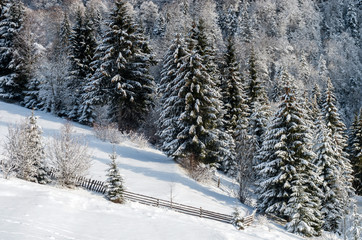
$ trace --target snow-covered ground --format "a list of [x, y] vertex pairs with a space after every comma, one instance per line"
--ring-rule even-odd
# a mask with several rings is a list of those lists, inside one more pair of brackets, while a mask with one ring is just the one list
[[[156, 239], [246, 239], [250, 240], [261, 239], [303, 239], [295, 235], [286, 232], [282, 227], [272, 223], [260, 223], [256, 221], [254, 225], [243, 231], [237, 231], [232, 225], [185, 215], [168, 210], [145, 206], [137, 203], [115, 204], [105, 200], [103, 196], [80, 189], [72, 190], [50, 185], [45, 186], [27, 182], [14, 178], [6, 181], [0, 177], [0, 240], [47, 239], [145, 239], [149, 240]], [[235, 206], [239, 207], [246, 215], [251, 209], [238, 203], [229, 187], [232, 183], [230, 179], [222, 176], [222, 185], [219, 189], [214, 182], [200, 184], [189, 178], [179, 166], [160, 152], [152, 148], [140, 148], [128, 140], [115, 147], [119, 157], [117, 161], [124, 179], [127, 190], [134, 192], [168, 200], [172, 189], [173, 201], [227, 214], [231, 214]], [[110, 160], [108, 155], [112, 152], [112, 144], [102, 142], [95, 137], [91, 128], [74, 124], [76, 133], [84, 136], [88, 143], [93, 162], [89, 175], [92, 179], [105, 180], [107, 165]], [[30, 110], [14, 105], [0, 102], [0, 140], [1, 144], [6, 138], [8, 125], [19, 122], [31, 114]], [[55, 117], [50, 114], [36, 111], [35, 115], [39, 116], [38, 123], [44, 131], [45, 143], [58, 132], [65, 120]], [[0, 144], [0, 152], [4, 152]]]

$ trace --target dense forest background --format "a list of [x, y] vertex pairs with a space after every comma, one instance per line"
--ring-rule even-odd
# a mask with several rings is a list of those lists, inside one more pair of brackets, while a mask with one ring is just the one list
[[362, 170], [362, 125], [361, 36], [360, 21], [361, 1], [349, 0], [314, 1], [310, 0], [228, 1], [208, 0], [156, 1], [118, 0], [114, 1], [96, 0], [40, 1], [0, 0], [0, 99], [18, 103], [26, 107], [51, 112], [62, 117], [92, 126], [96, 132], [111, 133], [144, 134], [149, 141], [185, 168], [195, 180], [218, 169], [236, 179], [240, 187], [238, 197], [242, 203], [251, 203], [254, 197], [259, 212], [274, 214], [288, 221], [287, 230], [306, 236], [319, 236], [323, 230], [340, 234], [345, 231], [344, 220], [353, 214], [352, 231], [357, 239], [359, 217], [350, 210], [354, 208], [354, 193], [361, 194]]
[[[278, 101], [278, 87], [280, 81], [282, 69], [287, 68], [288, 72], [293, 76], [299, 89], [311, 91], [316, 83], [323, 89], [326, 85], [326, 79], [330, 78], [335, 88], [343, 119], [348, 127], [353, 120], [353, 116], [361, 106], [362, 98], [361, 63], [362, 51], [360, 46], [361, 36], [361, 1], [355, 0], [307, 0], [303, 1], [293, 0], [273, 0], [267, 1], [247, 0], [130, 0], [136, 19], [141, 23], [150, 39], [150, 44], [156, 55], [157, 65], [153, 67], [152, 72], [156, 82], [160, 80], [159, 73], [161, 68], [163, 55], [166, 51], [175, 33], [186, 33], [193, 20], [202, 17], [205, 21], [209, 39], [214, 41], [215, 47], [220, 58], [225, 50], [227, 37], [233, 35], [236, 40], [237, 56], [242, 70], [246, 69], [252, 47], [256, 55], [259, 75], [267, 82], [268, 95], [272, 101]], [[28, 28], [40, 50], [46, 51], [52, 48], [65, 11], [69, 16], [74, 23], [78, 8], [84, 9], [85, 5], [93, 6], [99, 14], [101, 18], [105, 18], [113, 1], [109, 0], [24, 0], [29, 18]]]

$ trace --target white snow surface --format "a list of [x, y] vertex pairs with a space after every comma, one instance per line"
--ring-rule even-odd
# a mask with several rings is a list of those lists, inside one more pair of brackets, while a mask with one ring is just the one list
[[[242, 231], [237, 231], [232, 225], [177, 213], [170, 210], [152, 207], [130, 202], [123, 205], [107, 201], [102, 195], [81, 189], [67, 189], [54, 185], [41, 185], [24, 181], [13, 177], [9, 181], [0, 177], [0, 240], [47, 239], [82, 239], [86, 240], [117, 239], [144, 239], [151, 240], [174, 239], [200, 240], [219, 239], [246, 239], [250, 240], [263, 239], [303, 239], [285, 231], [283, 227], [274, 223], [256, 220], [253, 225]], [[152, 148], [140, 148], [128, 140], [116, 146], [116, 151], [119, 155], [117, 162], [125, 182], [125, 188], [130, 191], [162, 199], [169, 200], [172, 187], [173, 201], [209, 210], [227, 214], [231, 214], [235, 206], [239, 207], [244, 216], [253, 209], [240, 204], [233, 196], [231, 188], [232, 181], [220, 174], [222, 186], [217, 189], [216, 182], [211, 182], [201, 184], [189, 178], [179, 166], [159, 151]], [[86, 139], [93, 159], [93, 163], [89, 173], [90, 178], [104, 181], [106, 177], [106, 170], [110, 161], [109, 155], [112, 151], [112, 144], [100, 141], [94, 135], [92, 129], [78, 124], [74, 124], [75, 134], [83, 135]], [[6, 138], [8, 125], [19, 122], [31, 114], [30, 110], [11, 104], [0, 102], [0, 152], [3, 152], [3, 143]], [[46, 142], [58, 132], [65, 120], [53, 116], [45, 112], [35, 111], [35, 115], [39, 116], [38, 123], [44, 131], [43, 135]]]

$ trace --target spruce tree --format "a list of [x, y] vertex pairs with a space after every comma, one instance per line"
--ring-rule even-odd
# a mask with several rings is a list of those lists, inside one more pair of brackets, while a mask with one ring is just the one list
[[45, 158], [44, 147], [42, 143], [42, 133], [41, 128], [37, 124], [36, 118], [33, 112], [24, 122], [14, 127], [9, 127], [9, 132], [5, 146], [5, 155], [8, 159], [8, 162], [16, 166], [17, 177], [21, 178], [28, 181], [37, 182], [42, 184], [46, 184], [50, 181], [46, 171], [47, 167], [45, 163]]
[[[334, 95], [334, 89], [331, 81], [329, 79], [327, 83], [327, 88], [324, 94], [325, 98], [322, 111], [326, 125], [330, 132], [332, 140], [332, 143], [335, 148], [336, 155], [335, 158], [336, 159], [335, 166], [339, 172], [337, 176], [341, 177], [338, 180], [339, 188], [343, 191], [340, 195], [342, 199], [338, 199], [344, 211], [340, 217], [346, 216], [350, 210], [349, 211], [350, 202], [350, 198], [354, 196], [354, 191], [352, 185], [353, 176], [352, 175], [352, 167], [347, 154], [345, 151], [347, 138], [345, 134], [346, 128], [339, 115], [338, 110], [336, 106], [337, 101]], [[334, 223], [334, 219], [332, 224], [328, 224], [328, 221], [325, 222], [324, 228], [329, 231], [337, 232], [341, 230], [341, 222]]]
[[68, 116], [70, 119], [77, 120], [83, 123], [90, 124], [93, 119], [92, 110], [88, 104], [83, 102], [83, 99], [87, 77], [92, 73], [90, 65], [93, 59], [96, 47], [95, 31], [93, 27], [88, 11], [85, 18], [80, 10], [78, 10], [75, 25], [73, 28], [69, 39], [70, 43], [70, 57], [71, 68], [69, 72], [68, 83], [69, 98], [71, 99], [71, 108]]
[[178, 34], [166, 53], [164, 57], [161, 73], [161, 78], [160, 85], [158, 89], [158, 92], [160, 96], [160, 107], [159, 130], [158, 134], [162, 141], [162, 149], [167, 155], [171, 156], [177, 145], [177, 136], [179, 132], [178, 120], [184, 108], [184, 104], [178, 96], [181, 87], [181, 83], [183, 79], [178, 76], [177, 73], [180, 67], [184, 65], [184, 60], [190, 53], [186, 46], [184, 41], [180, 35]]
[[[197, 25], [193, 23], [190, 33], [190, 40], [187, 42], [191, 43], [193, 39], [195, 43], [193, 50], [200, 55], [204, 66], [211, 79], [210, 86], [216, 94], [213, 97], [215, 102], [219, 102], [214, 105], [214, 110], [216, 115], [216, 119], [211, 121], [209, 126], [213, 126], [212, 135], [209, 136], [208, 153], [207, 158], [212, 162], [216, 162], [225, 166], [224, 162], [231, 162], [235, 160], [235, 142], [232, 135], [228, 132], [224, 130], [225, 123], [224, 118], [225, 111], [222, 107], [222, 98], [220, 84], [221, 74], [219, 70], [215, 48], [213, 42], [214, 34], [207, 35], [208, 28], [207, 30], [205, 22], [202, 18], [199, 18]], [[191, 50], [192, 44], [188, 45]]]
[[347, 214], [349, 210], [348, 208], [350, 200], [350, 198], [354, 195], [354, 191], [352, 185], [353, 178], [352, 173], [352, 167], [345, 149], [347, 145], [346, 128], [340, 117], [337, 106], [336, 107], [337, 102], [334, 93], [334, 88], [329, 78], [327, 84], [327, 88], [324, 94], [325, 99], [323, 105], [323, 109], [322, 109], [326, 123], [326, 126], [330, 129], [334, 145], [335, 145], [338, 155], [338, 159], [337, 166], [341, 172], [341, 177], [340, 181], [341, 187], [345, 193], [343, 194], [344, 198], [345, 213]]
[[[55, 52], [56, 56], [54, 57], [58, 57], [64, 55], [68, 55], [70, 51], [70, 47], [71, 45], [70, 40], [72, 32], [72, 31], [68, 15], [65, 11], [61, 24], [57, 33], [57, 37], [55, 41], [56, 46], [55, 47]], [[79, 10], [77, 13], [77, 17], [78, 19]]]
[[81, 103], [78, 109], [78, 121], [83, 124], [92, 125], [96, 118], [94, 110], [94, 106], [89, 103], [87, 97], [88, 95], [87, 90], [89, 82], [89, 78], [94, 74], [94, 70], [92, 67], [92, 62], [94, 58], [97, 45], [97, 40], [96, 34], [99, 27], [98, 24], [98, 16], [94, 14], [94, 9], [90, 8], [91, 9], [87, 8], [85, 15], [84, 24], [84, 29], [85, 51], [85, 57], [84, 61], [86, 76], [83, 80], [83, 84], [81, 85], [80, 92], [80, 101]]
[[234, 149], [231, 150], [234, 157], [225, 161], [223, 167], [226, 172], [233, 176], [237, 175], [239, 167], [237, 156], [242, 154], [237, 154], [237, 150], [241, 150], [242, 145], [246, 144], [245, 140], [248, 136], [242, 134], [247, 134], [248, 128], [248, 117], [249, 109], [247, 104], [247, 97], [245, 93], [241, 75], [238, 65], [235, 52], [233, 38], [228, 39], [227, 51], [225, 55], [225, 63], [221, 87], [222, 93], [224, 112], [225, 110], [224, 119], [224, 125], [223, 130], [232, 137]]
[[69, 55], [70, 65], [69, 76], [67, 80], [67, 89], [69, 92], [70, 105], [71, 109], [69, 110], [68, 117], [73, 120], [77, 120], [78, 116], [78, 111], [80, 95], [80, 91], [82, 84], [82, 82], [87, 75], [85, 70], [86, 66], [83, 61], [85, 58], [85, 47], [84, 24], [83, 25], [84, 19], [83, 14], [79, 8], [76, 15], [76, 19], [74, 27], [72, 29], [71, 34], [69, 38], [70, 46], [70, 57]]
[[123, 194], [124, 190], [123, 183], [123, 179], [120, 174], [119, 171], [116, 161], [117, 156], [115, 152], [113, 152], [110, 156], [111, 160], [108, 171], [107, 176], [106, 185], [107, 187], [105, 195], [106, 195], [106, 198], [113, 202], [118, 203], [124, 203], [124, 198]]
[[257, 67], [256, 57], [253, 49], [252, 49], [248, 64], [247, 84], [246, 91], [248, 98], [248, 103], [250, 111], [250, 120], [251, 134], [255, 136], [259, 147], [261, 147], [263, 140], [263, 135], [266, 129], [268, 123], [269, 115], [270, 117], [269, 103], [265, 89], [265, 84], [262, 79], [258, 76]]
[[92, 76], [89, 85], [92, 86], [89, 90], [93, 96], [89, 97], [94, 103], [109, 104], [109, 114], [111, 119], [118, 124], [119, 129], [127, 131], [136, 130], [145, 119], [154, 104], [154, 85], [152, 77], [149, 73], [149, 68], [153, 61], [150, 48], [146, 39], [140, 28], [134, 22], [128, 12], [127, 6], [123, 0], [116, 0], [115, 7], [110, 15], [110, 19], [106, 22], [107, 28], [103, 37], [103, 41], [97, 48], [95, 56], [95, 62], [91, 65], [95, 67], [96, 71]]
[[181, 130], [177, 137], [178, 141], [177, 151], [172, 155], [177, 158], [184, 158], [189, 159], [192, 165], [202, 162], [209, 163], [221, 162], [229, 153], [225, 143], [230, 142], [229, 135], [223, 135], [219, 128], [222, 123], [219, 122], [222, 117], [222, 112], [220, 108], [221, 104], [221, 97], [219, 93], [215, 82], [210, 75], [210, 69], [203, 64], [207, 57], [203, 49], [207, 49], [203, 37], [198, 37], [203, 35], [194, 23], [186, 41], [190, 52], [191, 50], [191, 55], [185, 57], [182, 65], [177, 73], [177, 80], [180, 79], [181, 87], [178, 96], [185, 106], [179, 118], [179, 125]]
[[346, 235], [348, 239], [353, 240], [358, 240], [362, 238], [362, 215], [358, 213], [358, 208], [356, 204], [354, 202], [353, 206], [353, 210], [349, 216], [348, 223], [349, 221], [349, 227], [348, 227]]
[[362, 107], [359, 112], [359, 114], [356, 114], [355, 119], [351, 127], [350, 131], [350, 135], [348, 143], [348, 149], [349, 155], [353, 170], [353, 178], [354, 176], [353, 186], [355, 190], [357, 195], [362, 195]]
[[27, 118], [27, 124], [25, 129], [25, 133], [27, 137], [27, 146], [29, 149], [30, 154], [29, 158], [36, 170], [36, 172], [33, 177], [35, 181], [41, 184], [46, 184], [51, 181], [47, 171], [48, 171], [45, 161], [45, 155], [44, 146], [42, 142], [42, 131], [40, 127], [37, 123], [37, 118], [38, 117], [34, 116], [34, 111], [32, 111], [32, 115]]
[[[285, 94], [280, 105], [266, 133], [262, 148], [259, 154], [260, 164], [256, 166], [260, 178], [258, 182], [258, 208], [261, 212], [272, 213], [287, 219], [287, 230], [296, 233], [307, 236], [313, 236], [320, 235], [322, 224], [320, 209], [320, 202], [321, 192], [318, 186], [319, 177], [315, 172], [315, 165], [313, 164], [314, 154], [312, 151], [312, 142], [309, 130], [305, 120], [305, 112], [296, 98], [295, 89], [287, 81], [285, 84]], [[285, 72], [285, 79], [290, 79]]]
[[20, 49], [27, 46], [21, 45], [19, 37], [22, 28], [24, 13], [23, 5], [20, 0], [9, 1], [5, 0], [1, 13], [0, 28], [0, 97], [20, 101], [23, 99], [23, 91], [26, 90], [27, 78], [24, 71], [26, 67], [24, 56], [19, 53]]
[[323, 193], [322, 202], [322, 207], [321, 211], [324, 219], [324, 229], [328, 231], [337, 231], [340, 226], [344, 211], [343, 202], [343, 190], [340, 182], [343, 180], [338, 164], [339, 153], [337, 151], [333, 138], [331, 130], [326, 125], [320, 113], [316, 122], [317, 126], [317, 133], [316, 131], [317, 138], [315, 146], [314, 145], [316, 156], [314, 162], [317, 167], [317, 170], [322, 180], [320, 187]]

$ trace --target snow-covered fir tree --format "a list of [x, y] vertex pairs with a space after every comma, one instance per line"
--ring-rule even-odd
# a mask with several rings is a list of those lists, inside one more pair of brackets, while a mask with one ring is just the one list
[[84, 80], [87, 75], [86, 69], [89, 64], [83, 63], [86, 57], [85, 55], [86, 45], [84, 33], [84, 18], [83, 13], [79, 8], [76, 14], [76, 20], [69, 37], [70, 47], [70, 53], [69, 57], [70, 63], [69, 76], [67, 80], [67, 90], [69, 94], [68, 98], [70, 98], [70, 108], [67, 114], [69, 118], [73, 120], [77, 120], [78, 116], [78, 108], [79, 108], [82, 85]]
[[71, 100], [71, 108], [68, 114], [69, 118], [83, 123], [90, 124], [94, 118], [92, 109], [90, 105], [82, 101], [83, 99], [87, 78], [92, 72], [90, 65], [93, 59], [96, 47], [95, 29], [94, 28], [90, 13], [87, 11], [85, 15], [79, 10], [78, 10], [75, 24], [72, 30], [72, 32], [69, 38], [70, 44], [70, 64], [71, 68], [69, 71], [69, 76], [67, 80], [69, 96]]
[[113, 202], [118, 203], [124, 203], [124, 198], [123, 193], [124, 189], [123, 184], [123, 179], [119, 172], [118, 166], [117, 166], [116, 162], [117, 156], [115, 152], [113, 152], [110, 156], [111, 161], [109, 164], [109, 168], [107, 174], [106, 187], [107, 185], [105, 196], [106, 194], [106, 198]]
[[37, 123], [37, 118], [34, 114], [34, 111], [32, 111], [32, 115], [28, 117], [26, 123], [25, 132], [27, 139], [27, 146], [31, 155], [29, 156], [30, 160], [35, 168], [36, 172], [33, 177], [35, 181], [41, 184], [46, 184], [50, 182], [50, 177], [48, 173], [48, 167], [45, 160], [46, 159], [45, 152], [45, 148], [43, 144], [41, 127]]
[[183, 38], [178, 33], [170, 46], [164, 57], [161, 76], [160, 84], [158, 88], [158, 92], [160, 96], [160, 117], [158, 121], [159, 125], [159, 130], [158, 134], [161, 138], [162, 144], [161, 148], [169, 157], [174, 152], [177, 145], [177, 136], [179, 132], [178, 120], [184, 108], [184, 103], [178, 96], [182, 84], [183, 78], [177, 75], [180, 67], [184, 65], [184, 60], [190, 53], [186, 46]]
[[8, 162], [16, 166], [17, 177], [21, 178], [28, 181], [37, 182], [43, 184], [50, 182], [50, 179], [47, 173], [47, 167], [45, 163], [45, 158], [44, 147], [42, 141], [42, 132], [40, 126], [37, 125], [37, 117], [34, 116], [34, 112], [30, 115], [24, 122], [18, 125], [9, 127], [9, 131], [5, 145], [6, 154], [4, 155], [8, 158]]
[[19, 101], [23, 99], [23, 91], [26, 89], [27, 77], [24, 73], [24, 69], [26, 66], [24, 56], [18, 52], [25, 46], [21, 46], [22, 41], [20, 41], [19, 37], [22, 27], [24, 15], [24, 6], [20, 0], [9, 1], [11, 0], [5, 0], [3, 3], [3, 8], [1, 12], [0, 31], [0, 97]]
[[112, 120], [118, 123], [119, 130], [136, 130], [145, 119], [150, 110], [154, 104], [154, 92], [155, 92], [153, 79], [149, 72], [149, 68], [153, 61], [153, 57], [146, 38], [139, 27], [134, 22], [128, 11], [127, 6], [123, 0], [117, 0], [108, 20], [106, 23], [107, 27], [102, 42], [97, 48], [93, 65], [97, 71], [92, 76], [90, 85], [94, 89], [88, 89], [90, 95], [94, 95], [89, 97], [96, 104], [109, 104], [109, 115]]
[[[348, 214], [349, 209], [348, 208], [350, 202], [350, 198], [354, 196], [354, 190], [352, 186], [353, 177], [352, 174], [352, 168], [348, 155], [345, 150], [347, 144], [346, 129], [345, 125], [342, 121], [339, 114], [336, 104], [337, 104], [336, 98], [334, 95], [334, 88], [331, 81], [328, 80], [326, 89], [324, 95], [325, 99], [323, 103], [323, 107], [322, 110], [326, 124], [327, 128], [330, 130], [333, 143], [336, 149], [337, 157], [336, 166], [341, 173], [339, 179], [342, 191], [344, 191], [343, 195], [343, 204], [345, 212], [343, 213]], [[332, 231], [338, 231], [339, 228], [333, 227]]]
[[[212, 121], [209, 121], [209, 126], [214, 126], [214, 131], [216, 135], [210, 136], [208, 148], [208, 159], [216, 159], [212, 161], [224, 165], [224, 162], [232, 162], [235, 158], [235, 142], [232, 135], [223, 129], [225, 124], [224, 117], [225, 112], [222, 106], [223, 105], [220, 85], [221, 74], [218, 68], [217, 56], [214, 47], [214, 43], [212, 39], [215, 38], [215, 34], [207, 28], [204, 19], [200, 17], [198, 21], [197, 25], [193, 24], [190, 32], [189, 41], [188, 40], [190, 51], [193, 44], [193, 39], [196, 43], [193, 50], [201, 56], [202, 60], [202, 65], [204, 65], [208, 74], [209, 74], [211, 82], [210, 86], [218, 95], [213, 96], [214, 100], [220, 102], [213, 106], [216, 114], [216, 119]], [[210, 32], [210, 36], [206, 35]]]
[[316, 131], [317, 139], [314, 148], [316, 155], [314, 162], [317, 167], [317, 170], [321, 178], [321, 182], [320, 187], [323, 193], [322, 202], [322, 207], [321, 211], [323, 215], [324, 223], [324, 230], [337, 232], [340, 227], [344, 212], [343, 199], [342, 179], [341, 172], [338, 166], [338, 160], [339, 156], [333, 140], [331, 130], [327, 127], [320, 113], [316, 122], [317, 126], [317, 133]]
[[316, 166], [313, 164], [314, 154], [312, 150], [312, 141], [309, 129], [305, 119], [305, 112], [300, 105], [295, 92], [295, 88], [290, 85], [286, 71], [284, 73], [285, 77], [288, 81], [284, 83], [285, 85], [285, 94], [271, 123], [265, 135], [265, 139], [259, 154], [260, 164], [256, 166], [259, 175], [258, 186], [258, 208], [260, 212], [272, 213], [287, 219], [287, 230], [296, 233], [306, 236], [313, 236], [320, 235], [322, 227], [321, 204], [320, 200], [321, 192], [317, 184], [320, 182], [318, 174], [315, 172]]
[[350, 134], [348, 142], [348, 150], [349, 156], [353, 169], [353, 175], [354, 179], [353, 182], [353, 186], [356, 192], [356, 194], [361, 195], [362, 193], [362, 108], [361, 108], [358, 114], [355, 115], [355, 119], [352, 125], [351, 124]]
[[28, 141], [27, 137], [25, 133], [26, 123], [25, 122], [14, 126], [9, 126], [7, 138], [4, 146], [5, 152], [5, 156], [6, 160], [9, 164], [13, 164], [17, 173], [17, 177], [21, 178], [28, 181], [35, 181], [35, 177], [37, 170], [34, 165], [30, 156], [31, 154], [27, 145]]
[[360, 213], [359, 215], [357, 203], [356, 205], [354, 202], [353, 207], [353, 209], [348, 217], [347, 222], [348, 220], [349, 225], [347, 230], [345, 234], [346, 234], [345, 237], [350, 240], [358, 240], [362, 238], [362, 217]]
[[257, 63], [256, 57], [253, 48], [249, 58], [248, 67], [246, 92], [248, 97], [248, 103], [250, 111], [250, 120], [251, 134], [254, 135], [258, 143], [258, 146], [261, 147], [263, 140], [263, 135], [266, 129], [268, 121], [270, 115], [269, 104], [265, 88], [265, 84], [258, 74], [256, 65]]
[[230, 149], [233, 153], [234, 157], [223, 162], [224, 166], [223, 167], [226, 172], [233, 176], [236, 176], [239, 168], [239, 156], [243, 154], [238, 154], [245, 142], [242, 142], [245, 136], [241, 137], [243, 134], [247, 134], [248, 128], [248, 119], [249, 109], [247, 104], [247, 97], [245, 93], [241, 75], [236, 57], [233, 39], [229, 37], [224, 63], [225, 61], [225, 66], [223, 68], [223, 76], [221, 86], [224, 110], [225, 111], [224, 118], [224, 130], [232, 137], [234, 149]]
[[187, 39], [188, 49], [192, 51], [191, 55], [187, 56], [184, 61], [178, 72], [176, 81], [180, 81], [182, 85], [179, 92], [179, 99], [184, 102], [185, 106], [179, 118], [179, 125], [181, 130], [177, 137], [178, 141], [178, 145], [176, 150], [173, 155], [177, 158], [185, 158], [196, 164], [202, 162], [209, 163], [220, 162], [221, 158], [225, 156], [220, 131], [217, 127], [219, 127], [218, 117], [220, 116], [221, 97], [217, 90], [216, 84], [210, 76], [207, 67], [203, 65], [204, 59], [202, 55], [202, 46], [200, 42], [199, 33], [195, 23], [194, 22]]

